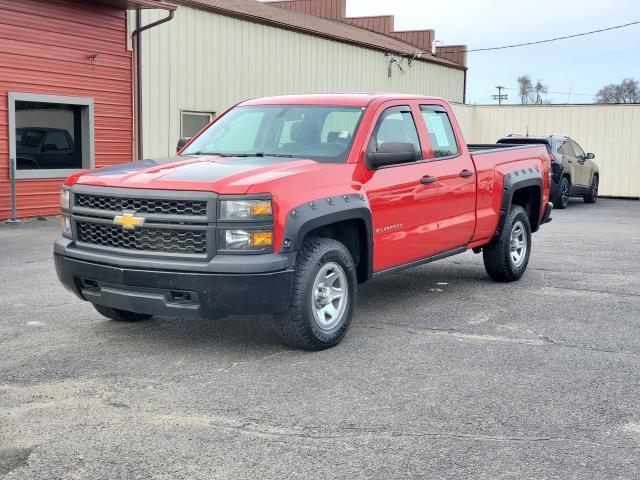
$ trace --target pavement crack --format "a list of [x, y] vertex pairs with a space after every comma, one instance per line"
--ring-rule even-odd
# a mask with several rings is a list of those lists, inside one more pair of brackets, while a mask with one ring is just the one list
[[550, 285], [545, 285], [545, 288], [559, 290], [566, 290], [582, 292], [587, 292], [604, 294], [609, 295], [629, 296], [634, 297], [640, 297], [640, 294], [636, 293], [626, 292], [616, 292], [608, 290], [592, 289], [587, 288], [567, 287], [558, 287]]
[[281, 350], [265, 356], [255, 359], [244, 361], [237, 362], [233, 362], [228, 366], [219, 370], [219, 372], [226, 372], [244, 365], [248, 364], [257, 363], [282, 355], [289, 353], [293, 353], [295, 350]]

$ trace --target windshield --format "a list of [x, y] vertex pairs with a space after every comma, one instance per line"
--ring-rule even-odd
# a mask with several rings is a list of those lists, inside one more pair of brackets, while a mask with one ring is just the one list
[[250, 156], [255, 155], [307, 158], [323, 162], [346, 162], [353, 139], [364, 110], [358, 107], [285, 105], [287, 106], [257, 106], [237, 107], [228, 113], [204, 132], [185, 150], [182, 154], [213, 154]]

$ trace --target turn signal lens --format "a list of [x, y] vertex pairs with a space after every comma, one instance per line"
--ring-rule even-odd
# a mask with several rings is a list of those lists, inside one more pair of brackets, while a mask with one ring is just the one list
[[220, 203], [220, 219], [224, 221], [245, 220], [250, 220], [265, 221], [270, 219], [273, 213], [273, 209], [271, 200], [222, 200]]
[[272, 205], [270, 201], [255, 201], [251, 202], [250, 209], [251, 215], [255, 217], [268, 216], [272, 215]]
[[262, 251], [273, 246], [273, 231], [269, 230], [254, 230], [231, 229], [227, 230], [221, 230], [221, 250], [246, 251]]
[[251, 233], [251, 243], [253, 247], [269, 247], [273, 245], [273, 232], [269, 231], [255, 231]]

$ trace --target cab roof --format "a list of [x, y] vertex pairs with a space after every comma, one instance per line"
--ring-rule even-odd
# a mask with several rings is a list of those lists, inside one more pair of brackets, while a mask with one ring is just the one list
[[350, 93], [348, 94], [316, 94], [294, 95], [277, 96], [253, 99], [240, 103], [239, 106], [280, 105], [321, 105], [344, 106], [365, 107], [377, 100], [394, 100], [398, 99], [407, 100], [425, 100], [423, 101], [443, 100], [442, 98], [407, 94], [400, 94]]

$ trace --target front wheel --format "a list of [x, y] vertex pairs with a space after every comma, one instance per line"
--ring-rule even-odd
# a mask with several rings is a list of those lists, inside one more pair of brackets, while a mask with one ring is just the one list
[[321, 350], [335, 346], [343, 339], [349, 328], [355, 308], [357, 292], [357, 281], [355, 265], [349, 252], [343, 244], [333, 239], [315, 238], [306, 241], [297, 258], [294, 276], [289, 311], [276, 317], [285, 342], [295, 347], [314, 351]]
[[486, 271], [494, 281], [509, 282], [518, 280], [524, 273], [527, 267], [531, 251], [531, 230], [529, 218], [525, 210], [520, 205], [514, 205], [511, 209], [505, 221], [504, 227], [499, 237], [483, 249], [483, 257]]
[[599, 176], [594, 176], [592, 181], [591, 186], [589, 193], [583, 196], [584, 202], [590, 204], [596, 203], [598, 195], [599, 181]]

